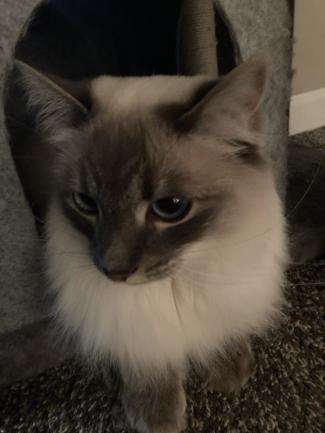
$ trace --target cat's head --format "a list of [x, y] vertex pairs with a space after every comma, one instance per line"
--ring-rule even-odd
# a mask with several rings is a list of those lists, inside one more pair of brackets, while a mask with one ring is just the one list
[[[203, 76], [195, 77], [157, 76], [138, 78], [101, 77], [94, 80], [75, 83], [43, 75], [21, 62], [16, 65], [22, 78], [30, 109], [35, 115], [38, 127], [47, 135], [48, 141], [56, 150], [56, 157], [48, 171], [54, 176], [51, 204], [73, 231], [83, 238], [86, 251], [98, 269], [113, 280], [126, 282], [130, 284], [164, 278], [176, 270], [187, 248], [220, 231], [225, 231], [232, 212], [240, 213], [236, 203], [241, 185], [251, 179], [252, 186], [262, 178], [267, 165], [261, 150], [263, 143], [261, 107], [265, 85], [267, 68], [264, 61], [255, 59], [241, 66], [219, 81]], [[68, 251], [71, 245], [62, 245], [62, 250]]]

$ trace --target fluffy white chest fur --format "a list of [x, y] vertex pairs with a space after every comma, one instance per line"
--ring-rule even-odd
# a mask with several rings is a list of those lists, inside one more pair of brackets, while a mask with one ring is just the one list
[[88, 253], [87, 240], [72, 227], [57, 207], [53, 206], [49, 215], [47, 253], [49, 275], [53, 289], [57, 292], [56, 311], [66, 330], [78, 333], [83, 351], [95, 357], [109, 355], [121, 363], [128, 362], [140, 368], [149, 366], [182, 365], [189, 356], [203, 361], [209, 351], [221, 349], [224, 342], [231, 338], [260, 332], [272, 321], [282, 301], [281, 287], [286, 259], [286, 240], [284, 219], [278, 197], [271, 187], [267, 193], [256, 185], [256, 194], [250, 194], [257, 206], [252, 203], [240, 203], [241, 212], [236, 222], [231, 224], [231, 230], [217, 236], [210, 235], [184, 252], [181, 264], [173, 277], [145, 284], [131, 285], [111, 281], [97, 270]]

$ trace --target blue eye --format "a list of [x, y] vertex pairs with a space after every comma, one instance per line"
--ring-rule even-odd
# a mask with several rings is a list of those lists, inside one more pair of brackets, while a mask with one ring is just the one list
[[75, 205], [77, 209], [81, 212], [88, 214], [97, 214], [98, 212], [98, 208], [97, 204], [94, 199], [93, 199], [89, 196], [83, 193], [73, 192], [72, 194], [72, 198]]
[[161, 219], [167, 222], [173, 222], [178, 221], [184, 218], [188, 213], [190, 209], [191, 205], [190, 201], [185, 198], [181, 197], [166, 197], [168, 198], [163, 198], [156, 201], [152, 203], [152, 211]]

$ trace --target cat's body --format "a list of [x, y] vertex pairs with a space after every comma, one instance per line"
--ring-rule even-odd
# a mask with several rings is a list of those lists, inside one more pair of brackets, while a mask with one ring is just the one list
[[52, 290], [56, 295], [55, 310], [66, 333], [76, 335], [84, 352], [96, 361], [113, 362], [120, 370], [123, 386], [123, 401], [130, 423], [141, 432], [178, 432], [184, 425], [185, 396], [182, 385], [190, 363], [196, 365], [211, 385], [224, 390], [236, 390], [252, 371], [252, 358], [248, 342], [250, 336], [264, 331], [277, 317], [282, 300], [281, 288], [287, 258], [285, 221], [280, 200], [276, 192], [271, 167], [263, 155], [263, 124], [260, 111], [265, 79], [265, 63], [254, 61], [237, 70], [219, 83], [208, 77], [173, 77], [123, 78], [103, 77], [76, 85], [58, 79], [59, 87], [24, 64], [16, 63], [16, 74], [27, 96], [26, 105], [35, 118], [37, 127], [53, 157], [48, 166], [49, 190], [46, 206], [46, 246], [47, 268]]
[[68, 330], [77, 329], [84, 350], [95, 357], [110, 356], [120, 365], [126, 363], [127, 367], [146, 372], [151, 367], [160, 369], [172, 365], [179, 368], [186, 368], [189, 359], [204, 362], [216, 349], [222, 351], [223, 344], [234, 338], [245, 337], [263, 331], [277, 312], [282, 299], [281, 288], [285, 255], [285, 236], [280, 214], [280, 205], [276, 195], [264, 194], [264, 187], [270, 187], [272, 180], [267, 178], [262, 184], [257, 176], [256, 183], [244, 183], [240, 192], [246, 199], [249, 192], [259, 201], [258, 207], [254, 202], [240, 203], [241, 199], [220, 217], [224, 229], [223, 233], [208, 231], [207, 237], [185, 248], [177, 268], [167, 277], [161, 280], [130, 285], [111, 281], [94, 267], [91, 257], [87, 253], [87, 240], [77, 231], [73, 230], [60, 209], [54, 208], [50, 211], [47, 230], [49, 238], [47, 246], [50, 278], [59, 297], [58, 311]]

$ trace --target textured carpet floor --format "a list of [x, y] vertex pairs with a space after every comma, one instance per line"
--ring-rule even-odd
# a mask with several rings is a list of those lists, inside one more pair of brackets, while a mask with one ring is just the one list
[[[272, 333], [264, 340], [256, 341], [255, 350], [257, 355], [258, 367], [256, 374], [238, 396], [229, 398], [217, 393], [213, 393], [201, 388], [195, 377], [188, 382], [188, 432], [193, 433], [266, 433], [320, 433], [324, 431], [324, 391], [322, 374], [324, 370], [324, 349], [325, 261], [319, 261], [307, 266], [301, 266], [290, 271], [287, 287], [287, 318], [280, 328]], [[120, 406], [113, 393], [109, 393], [104, 386], [100, 375], [90, 373], [76, 361], [71, 361], [40, 376], [2, 389], [0, 395], [0, 433], [24, 432], [33, 433], [117, 433], [128, 432]]]
[[303, 133], [292, 136], [290, 142], [294, 145], [302, 145], [309, 146], [315, 148], [321, 148], [325, 149], [325, 126], [324, 128], [320, 128], [309, 132], [307, 133]]

